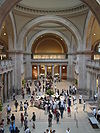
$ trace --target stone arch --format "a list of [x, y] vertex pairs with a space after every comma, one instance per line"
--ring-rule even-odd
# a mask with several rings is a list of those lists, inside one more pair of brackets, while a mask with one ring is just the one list
[[68, 51], [70, 51], [70, 42], [65, 36], [65, 35], [60, 32], [53, 30], [44, 30], [42, 31], [41, 31], [35, 34], [35, 36], [34, 36], [30, 39], [26, 50], [27, 52], [31, 52], [32, 44], [38, 37], [42, 35], [47, 33], [51, 33], [59, 36], [62, 38], [63, 38], [63, 39], [65, 42], [68, 48]]
[[87, 31], [88, 26], [92, 13], [90, 10], [89, 12], [86, 19], [84, 28], [83, 41], [84, 47], [84, 51], [86, 48], [86, 43]]
[[7, 18], [5, 22], [5, 24], [8, 26], [6, 26], [8, 34], [8, 40], [9, 50], [13, 50], [15, 48], [16, 40], [16, 29], [14, 19], [13, 13], [11, 11]]
[[[2, 23], [7, 15], [15, 5], [17, 3], [21, 1], [22, 0], [3, 0], [1, 4], [0, 11], [0, 19], [1, 17], [0, 22], [0, 29], [2, 25]], [[99, 0], [80, 0], [83, 2], [87, 4], [89, 6], [87, 7], [91, 7], [90, 8], [94, 14], [97, 19], [100, 25], [100, 4]]]
[[76, 38], [78, 43], [78, 49], [81, 49], [82, 47], [82, 39], [80, 34], [78, 30], [74, 25], [73, 23], [72, 23], [68, 20], [58, 16], [42, 16], [37, 18], [33, 20], [32, 20], [24, 26], [19, 35], [18, 40], [17, 48], [20, 50], [22, 50], [23, 46], [22, 46], [24, 38], [31, 28], [42, 23], [47, 22], [52, 22], [60, 24], [67, 28], [69, 28], [69, 29], [73, 34]]

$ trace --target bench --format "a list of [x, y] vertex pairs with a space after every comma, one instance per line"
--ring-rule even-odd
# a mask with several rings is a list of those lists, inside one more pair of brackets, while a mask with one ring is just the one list
[[98, 126], [98, 122], [96, 118], [94, 117], [89, 117], [89, 120], [93, 128], [100, 128]]

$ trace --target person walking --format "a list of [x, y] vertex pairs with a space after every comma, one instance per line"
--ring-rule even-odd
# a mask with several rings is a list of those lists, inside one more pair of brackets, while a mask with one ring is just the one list
[[4, 119], [2, 119], [0, 123], [0, 133], [4, 133]]
[[32, 119], [34, 121], [36, 121], [36, 117], [35, 112], [33, 112]]
[[11, 122], [14, 122], [15, 124], [15, 115], [13, 113], [11, 117]]
[[15, 110], [17, 113], [18, 104], [17, 100], [15, 100]]
[[66, 133], [70, 133], [70, 129], [68, 128], [66, 131]]
[[56, 119], [58, 125], [59, 122], [60, 114], [58, 110], [56, 112]]
[[48, 127], [52, 127], [52, 117], [53, 117], [51, 113], [52, 112], [49, 112], [48, 119]]
[[24, 120], [24, 116], [22, 112], [21, 115], [21, 120], [20, 118], [21, 122], [21, 126], [23, 126]]
[[84, 100], [83, 107], [83, 111], [86, 111], [86, 102]]
[[31, 133], [30, 129], [29, 128], [28, 126], [25, 131], [25, 133]]
[[26, 116], [24, 120], [25, 132], [28, 126], [28, 121]]
[[16, 129], [15, 126], [15, 122], [11, 122], [10, 125], [9, 129], [10, 133], [15, 133]]

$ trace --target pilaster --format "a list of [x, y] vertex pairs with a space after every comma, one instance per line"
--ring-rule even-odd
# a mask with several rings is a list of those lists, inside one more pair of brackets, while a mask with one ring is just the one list
[[38, 75], [38, 81], [39, 79], [40, 71], [40, 67], [41, 66], [37, 65], [37, 69], [38, 73], [37, 71]]
[[54, 77], [54, 65], [52, 65], [52, 77]]
[[47, 65], [45, 65], [45, 77], [47, 77]]
[[25, 79], [32, 79], [32, 66], [31, 59], [31, 55], [26, 55], [26, 72]]
[[62, 65], [59, 66], [59, 70], [60, 82], [62, 78]]
[[4, 102], [7, 101], [7, 73], [4, 73], [4, 100], [3, 98]]

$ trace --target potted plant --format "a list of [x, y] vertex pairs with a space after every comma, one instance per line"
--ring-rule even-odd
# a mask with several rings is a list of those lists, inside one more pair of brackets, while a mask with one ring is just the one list
[[46, 94], [50, 96], [54, 94], [54, 91], [53, 90], [49, 88], [48, 90], [47, 88]]

